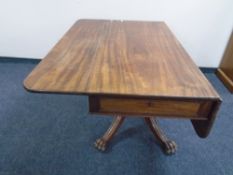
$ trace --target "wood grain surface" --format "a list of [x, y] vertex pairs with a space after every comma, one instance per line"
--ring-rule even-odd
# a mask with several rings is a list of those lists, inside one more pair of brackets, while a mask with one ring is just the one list
[[78, 20], [65, 35], [24, 81], [25, 88], [31, 91], [44, 92], [85, 94], [89, 95], [93, 94], [141, 96], [164, 97], [201, 98], [216, 99], [220, 98], [214, 89], [189, 56], [164, 22], [117, 21], [101, 20]]

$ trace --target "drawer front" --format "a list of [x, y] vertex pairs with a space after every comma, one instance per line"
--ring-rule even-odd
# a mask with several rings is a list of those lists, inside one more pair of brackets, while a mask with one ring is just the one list
[[90, 112], [96, 113], [109, 114], [133, 115], [154, 116], [162, 116], [192, 118], [203, 119], [207, 119], [210, 110], [212, 105], [212, 103], [208, 101], [199, 100], [191, 100], [157, 99], [132, 98], [113, 97], [105, 96], [90, 96], [89, 99]]

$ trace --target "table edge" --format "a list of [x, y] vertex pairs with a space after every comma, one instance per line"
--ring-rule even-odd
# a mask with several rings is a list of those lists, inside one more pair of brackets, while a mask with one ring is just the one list
[[150, 95], [132, 94], [122, 94], [108, 93], [104, 93], [86, 92], [75, 92], [55, 91], [37, 90], [31, 88], [27, 86], [27, 85], [25, 82], [26, 79], [25, 78], [23, 85], [24, 89], [28, 91], [29, 92], [33, 93], [50, 94], [76, 95], [81, 95], [90, 96], [94, 95], [105, 96], [122, 97], [140, 98], [158, 98], [169, 99], [186, 100], [210, 100], [222, 102], [222, 98], [219, 96], [200, 97], [182, 96], [168, 96]]

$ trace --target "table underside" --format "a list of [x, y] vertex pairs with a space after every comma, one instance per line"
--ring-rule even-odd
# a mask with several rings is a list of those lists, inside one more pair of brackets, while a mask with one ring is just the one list
[[179, 98], [181, 99], [165, 98], [152, 98], [140, 97], [142, 98], [134, 97], [114, 96], [108, 95], [89, 95], [89, 109], [91, 113], [107, 115], [120, 115], [127, 116], [150, 117], [154, 116], [157, 117], [161, 117], [178, 118], [191, 119], [194, 128], [196, 132], [199, 136], [203, 138], [207, 137], [209, 133], [215, 119], [217, 111], [221, 102], [217, 100], [205, 99], [185, 99]]

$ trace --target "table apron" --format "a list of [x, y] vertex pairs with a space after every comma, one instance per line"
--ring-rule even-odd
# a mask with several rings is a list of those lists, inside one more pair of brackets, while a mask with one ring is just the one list
[[175, 118], [184, 118], [202, 120], [207, 120], [213, 105], [213, 101], [209, 100], [205, 100], [175, 99], [151, 98], [146, 98], [124, 97], [112, 96], [94, 95], [90, 95], [89, 98], [89, 109], [91, 113], [104, 114], [122, 115], [133, 116], [143, 116], [141, 117], [152, 116], [170, 117]]

